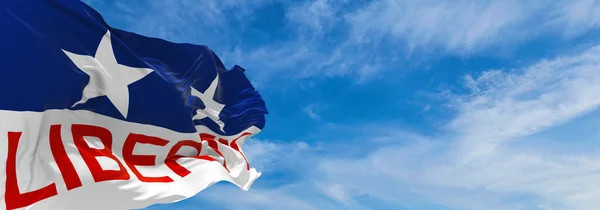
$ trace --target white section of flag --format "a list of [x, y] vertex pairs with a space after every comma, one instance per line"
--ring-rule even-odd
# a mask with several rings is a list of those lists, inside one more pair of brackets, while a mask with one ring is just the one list
[[[0, 161], [0, 197], [0, 209], [6, 209], [6, 202], [13, 202], [5, 200], [7, 175], [8, 132], [22, 132], [18, 145], [16, 156], [16, 168], [18, 188], [21, 193], [33, 191], [54, 183], [58, 194], [21, 209], [40, 210], [52, 209], [69, 210], [101, 210], [139, 209], [158, 203], [172, 203], [192, 196], [221, 180], [233, 183], [246, 191], [261, 174], [253, 168], [249, 169], [241, 148], [247, 138], [259, 132], [258, 128], [252, 127], [236, 136], [219, 136], [204, 127], [197, 127], [198, 133], [181, 133], [155, 126], [128, 122], [100, 115], [89, 111], [53, 110], [42, 112], [0, 111]], [[75, 124], [97, 126], [109, 130], [112, 136], [112, 153], [119, 160], [130, 175], [129, 180], [95, 182], [90, 170], [74, 143], [71, 127]], [[140, 181], [125, 162], [123, 156], [123, 146], [127, 138], [131, 133], [160, 138], [169, 141], [164, 147], [150, 144], [136, 144], [133, 150], [133, 155], [155, 155], [155, 166], [134, 166], [144, 175], [150, 177], [168, 176], [174, 181], [166, 183], [146, 182]], [[53, 155], [49, 141], [50, 125], [60, 125], [60, 135], [63, 145], [79, 176], [82, 186], [68, 190]], [[211, 161], [193, 158], [181, 158], [177, 162], [192, 173], [183, 178], [164, 164], [165, 157], [175, 144], [186, 139], [202, 143], [201, 155], [209, 155], [218, 161]], [[209, 146], [209, 142], [199, 139], [200, 132], [216, 136], [215, 140], [222, 138], [230, 144], [232, 140], [246, 133], [236, 141], [239, 151], [225, 144], [216, 141], [223, 158]], [[96, 157], [103, 170], [118, 169], [118, 164], [110, 158]], [[90, 148], [102, 148], [103, 144], [98, 138], [84, 137]], [[193, 156], [197, 152], [190, 147], [183, 147], [178, 154], [185, 156]], [[227, 162], [227, 170], [223, 165], [223, 159]]]

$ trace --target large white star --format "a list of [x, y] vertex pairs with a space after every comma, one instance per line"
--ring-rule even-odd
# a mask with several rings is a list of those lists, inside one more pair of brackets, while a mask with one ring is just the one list
[[106, 31], [108, 32], [102, 37], [94, 57], [86, 55], [79, 55], [63, 50], [63, 51], [79, 69], [88, 74], [90, 78], [88, 83], [84, 88], [81, 100], [75, 103], [73, 106], [84, 103], [88, 100], [94, 98], [101, 96], [106, 96], [123, 116], [127, 117], [129, 105], [129, 94], [128, 85], [129, 85], [141, 79], [154, 70], [147, 68], [136, 68], [122, 65], [117, 62], [112, 48], [110, 31]]

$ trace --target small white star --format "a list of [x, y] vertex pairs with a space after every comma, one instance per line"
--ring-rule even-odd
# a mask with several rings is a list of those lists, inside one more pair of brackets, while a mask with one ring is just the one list
[[112, 48], [110, 31], [106, 31], [108, 32], [102, 37], [94, 57], [86, 55], [79, 55], [63, 50], [63, 51], [79, 69], [88, 74], [90, 78], [88, 83], [83, 90], [82, 99], [72, 106], [85, 103], [87, 100], [101, 96], [106, 96], [123, 116], [127, 117], [129, 105], [129, 94], [128, 85], [133, 83], [141, 79], [154, 70], [147, 68], [136, 68], [122, 65], [117, 62]]
[[206, 108], [197, 110], [196, 114], [192, 119], [202, 119], [208, 117], [220, 126], [222, 132], [225, 124], [220, 120], [219, 115], [225, 105], [218, 102], [214, 101], [214, 97], [218, 84], [219, 79], [218, 74], [209, 87], [202, 93], [195, 89], [196, 88], [191, 87], [191, 95], [195, 96], [201, 99]]

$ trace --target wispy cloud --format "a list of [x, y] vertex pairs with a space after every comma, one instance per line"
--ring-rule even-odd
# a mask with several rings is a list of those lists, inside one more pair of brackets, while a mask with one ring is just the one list
[[291, 24], [303, 26], [310, 31], [305, 31], [307, 32], [319, 34], [330, 30], [333, 28], [333, 24], [341, 19], [336, 15], [340, 11], [336, 8], [334, 8], [335, 4], [339, 5], [340, 4], [346, 3], [345, 1], [333, 2], [329, 0], [324, 0], [322, 1], [310, 1], [304, 2], [295, 6], [290, 6], [287, 11], [286, 17], [290, 22]]
[[309, 118], [313, 119], [313, 120], [321, 122], [323, 120], [320, 114], [320, 112], [321, 112], [328, 108], [329, 107], [325, 104], [321, 103], [311, 103], [304, 107], [303, 111], [307, 114]]
[[512, 72], [507, 72], [496, 70], [486, 71], [476, 78], [469, 76], [465, 78], [467, 85], [472, 91], [470, 95], [458, 98], [457, 104], [460, 109], [461, 115], [452, 122], [449, 126], [463, 134], [465, 144], [471, 145], [476, 144], [481, 145], [474, 150], [478, 153], [486, 153], [496, 145], [519, 136], [530, 134], [567, 121], [597, 108], [600, 104], [600, 47], [594, 47], [583, 53], [575, 56], [561, 57], [553, 60], [543, 61], [523, 69], [512, 70]]
[[257, 168], [257, 170], [269, 173], [289, 171], [296, 171], [296, 168], [304, 167], [308, 158], [302, 156], [309, 154], [314, 153], [322, 149], [320, 145], [311, 145], [302, 141], [289, 142], [283, 143], [279, 141], [275, 141], [256, 139], [252, 139], [244, 144], [244, 152], [251, 163], [253, 167]]
[[598, 27], [600, 18], [597, 12], [600, 5], [598, 1], [592, 0], [560, 1], [498, 1], [476, 0], [444, 1], [418, 1], [380, 0], [371, 3], [363, 9], [347, 15], [352, 27], [353, 38], [358, 42], [373, 43], [383, 42], [382, 39], [397, 40], [405, 44], [412, 50], [438, 52], [438, 51], [461, 54], [469, 54], [495, 47], [518, 44], [524, 41], [544, 35], [560, 34], [554, 37], [571, 38]]
[[307, 114], [311, 119], [315, 120], [319, 120], [322, 118], [315, 112], [314, 107], [314, 105], [310, 105], [306, 107], [304, 108], [306, 109], [304, 109]]

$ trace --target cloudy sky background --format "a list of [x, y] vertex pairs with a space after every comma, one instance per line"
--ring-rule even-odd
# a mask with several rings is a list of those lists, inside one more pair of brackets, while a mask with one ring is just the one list
[[304, 1], [270, 0], [176, 0], [166, 1], [84, 0], [102, 14], [111, 25], [145, 35], [174, 41], [208, 45], [219, 55], [227, 66], [241, 65], [264, 98], [270, 112], [265, 130], [247, 143], [244, 148], [251, 162], [263, 175], [247, 193], [228, 183], [220, 183], [187, 200], [178, 203], [152, 206], [148, 210], [177, 209], [421, 209], [551, 210], [598, 209], [600, 200], [600, 72], [600, 1], [590, 0], [521, 1], [447, 0], [326, 0]]

